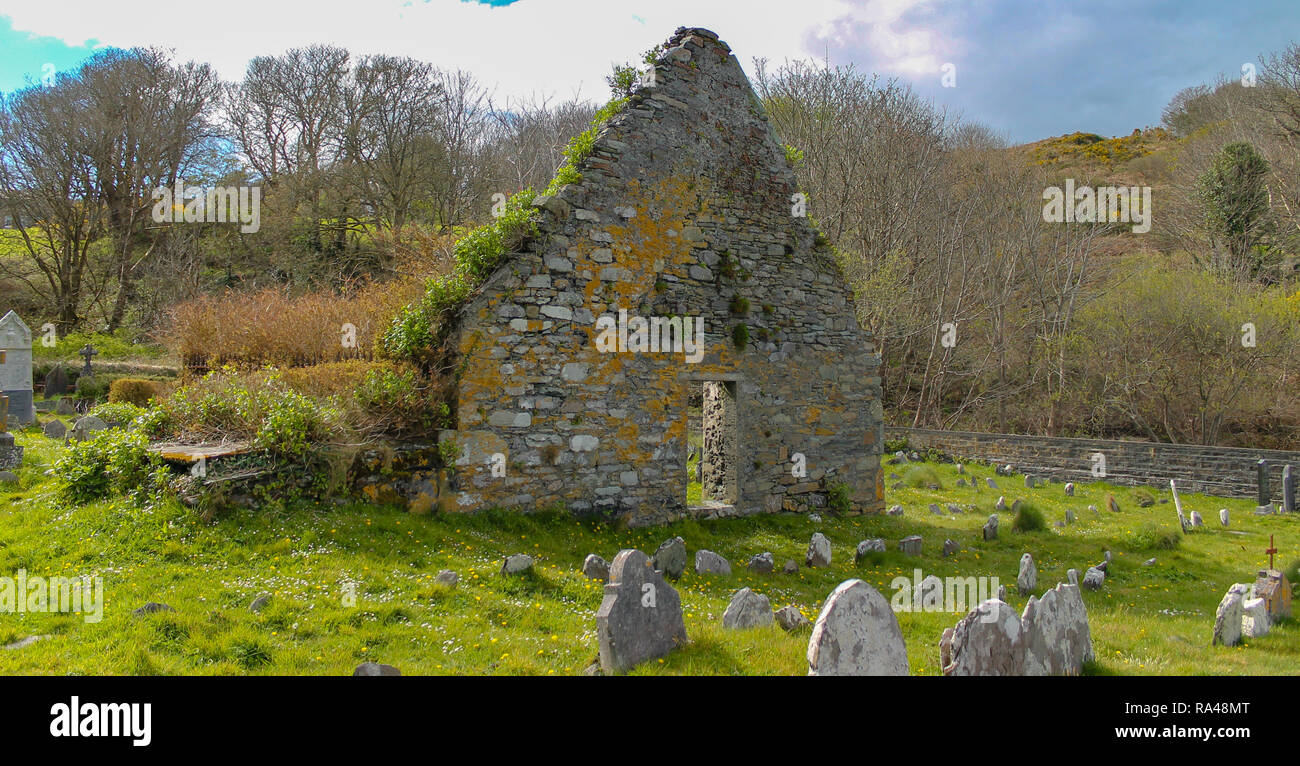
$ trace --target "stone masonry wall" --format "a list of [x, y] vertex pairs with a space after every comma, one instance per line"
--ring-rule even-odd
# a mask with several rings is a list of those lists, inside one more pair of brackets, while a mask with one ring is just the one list
[[1106, 456], [1106, 481], [1122, 485], [1146, 485], [1167, 488], [1169, 479], [1175, 479], [1181, 491], [1207, 493], [1227, 497], [1256, 497], [1256, 460], [1268, 461], [1273, 502], [1281, 503], [1281, 475], [1283, 466], [1288, 462], [1300, 468], [1300, 452], [1144, 442], [1016, 435], [890, 427], [886, 429], [886, 440], [907, 439], [911, 449], [933, 448], [958, 459], [980, 459], [1013, 466], [1017, 471], [1031, 473], [1063, 481], [1083, 481], [1098, 480], [1090, 474], [1093, 454], [1099, 452]]
[[[576, 513], [622, 518], [635, 525], [661, 523], [688, 515], [740, 515], [823, 506], [830, 486], [844, 481], [858, 510], [882, 507], [879, 454], [883, 438], [878, 361], [868, 335], [858, 327], [851, 294], [824, 240], [791, 208], [797, 180], [735, 56], [711, 31], [679, 29], [659, 56], [653, 85], [641, 87], [601, 132], [592, 155], [578, 167], [583, 179], [533, 203], [541, 208], [540, 234], [514, 253], [458, 315], [453, 337], [458, 353], [457, 428], [439, 435], [461, 449], [455, 477], [438, 503], [446, 510], [565, 507]], [[708, 381], [726, 382], [734, 392], [736, 497], [733, 506], [691, 510], [685, 507], [688, 393]], [[598, 349], [600, 317], [618, 318], [621, 309], [631, 317], [678, 316], [704, 320], [703, 358], [692, 364], [682, 352], [633, 353]], [[805, 456], [807, 476], [791, 475], [793, 453]], [[750, 340], [741, 350], [732, 339], [744, 323]], [[494, 455], [507, 461], [504, 477], [491, 472]]]

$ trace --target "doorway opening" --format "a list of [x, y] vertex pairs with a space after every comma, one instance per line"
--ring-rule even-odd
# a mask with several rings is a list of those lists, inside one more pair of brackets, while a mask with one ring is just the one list
[[720, 380], [691, 381], [688, 404], [687, 506], [735, 505], [738, 498], [737, 446], [738, 448], [736, 382]]

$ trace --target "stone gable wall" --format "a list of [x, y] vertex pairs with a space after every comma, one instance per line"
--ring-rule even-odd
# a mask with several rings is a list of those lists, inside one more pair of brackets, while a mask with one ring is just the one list
[[[851, 294], [829, 251], [805, 219], [791, 214], [797, 179], [731, 49], [707, 31], [682, 29], [672, 37], [657, 63], [653, 87], [642, 87], [601, 132], [592, 155], [579, 167], [583, 180], [534, 203], [541, 208], [540, 234], [511, 256], [458, 315], [452, 337], [457, 353], [456, 427], [439, 438], [456, 442], [462, 454], [439, 503], [446, 510], [565, 507], [572, 512], [622, 518], [635, 525], [662, 523], [688, 515], [739, 515], [820, 507], [830, 486], [844, 481], [858, 510], [878, 510], [882, 501], [879, 455], [882, 442], [880, 387], [873, 345], [857, 323]], [[731, 506], [691, 510], [686, 507], [687, 397], [707, 381], [724, 381], [734, 393], [735, 449], [727, 469], [734, 472], [738, 493]], [[704, 319], [704, 358], [691, 364], [684, 353], [606, 353], [597, 348], [599, 318], [618, 318], [620, 309], [639, 317], [676, 315]], [[744, 323], [750, 339], [742, 351], [732, 341], [737, 325]], [[807, 476], [792, 476], [792, 454], [805, 455]], [[505, 476], [492, 475], [493, 455], [505, 458]]]

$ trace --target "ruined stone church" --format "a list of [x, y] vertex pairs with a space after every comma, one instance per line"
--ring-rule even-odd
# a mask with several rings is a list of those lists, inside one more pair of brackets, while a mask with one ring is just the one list
[[[869, 336], [857, 323], [853, 298], [830, 245], [806, 219], [796, 175], [737, 59], [713, 32], [679, 28], [623, 108], [602, 129], [589, 156], [577, 166], [582, 179], [533, 202], [540, 210], [538, 231], [491, 276], [454, 319], [455, 428], [438, 434], [459, 456], [452, 481], [439, 492], [438, 504], [447, 511], [556, 507], [648, 526], [690, 516], [714, 517], [824, 508], [832, 497], [858, 511], [878, 510], [882, 503], [880, 456], [883, 434], [879, 362]], [[702, 500], [688, 503], [688, 416], [692, 400], [701, 406]]]

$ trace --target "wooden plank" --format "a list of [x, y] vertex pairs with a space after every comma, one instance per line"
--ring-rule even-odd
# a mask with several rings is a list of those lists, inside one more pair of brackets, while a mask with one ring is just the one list
[[175, 443], [163, 443], [152, 445], [147, 449], [168, 461], [191, 464], [197, 462], [201, 459], [209, 459], [232, 456], [246, 453], [252, 451], [251, 445], [246, 442], [224, 442], [216, 444], [208, 444], [190, 445]]

